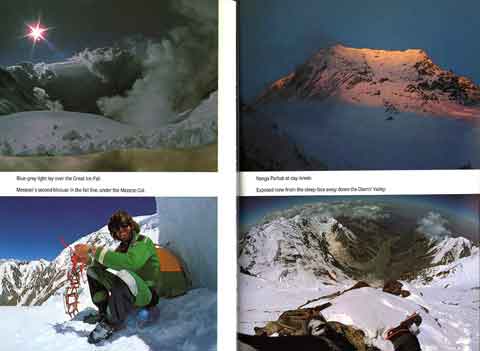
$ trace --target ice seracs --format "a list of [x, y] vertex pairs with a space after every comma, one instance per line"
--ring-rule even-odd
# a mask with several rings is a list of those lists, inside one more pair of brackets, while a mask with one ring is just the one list
[[143, 128], [118, 122], [100, 115], [63, 111], [36, 111], [16, 113], [4, 116], [0, 119], [0, 154], [8, 156], [35, 156], [78, 155], [99, 152], [133, 148], [154, 149], [166, 148], [183, 149], [198, 147], [215, 143], [217, 139], [217, 91], [208, 97], [196, 108], [182, 116], [182, 120], [177, 123], [160, 128]]

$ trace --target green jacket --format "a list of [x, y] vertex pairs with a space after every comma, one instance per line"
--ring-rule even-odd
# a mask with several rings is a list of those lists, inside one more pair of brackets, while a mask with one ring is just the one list
[[159, 281], [160, 271], [160, 264], [153, 241], [149, 238], [138, 233], [134, 233], [134, 237], [130, 243], [126, 252], [121, 252], [110, 250], [106, 248], [98, 248], [94, 256], [96, 262], [97, 262], [108, 268], [118, 271], [125, 270], [136, 273], [149, 287], [155, 287]]

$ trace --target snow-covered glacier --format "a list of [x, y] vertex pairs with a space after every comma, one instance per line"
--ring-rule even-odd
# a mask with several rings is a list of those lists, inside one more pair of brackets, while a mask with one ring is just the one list
[[186, 149], [215, 143], [217, 139], [217, 93], [215, 92], [201, 103], [198, 107], [181, 115], [181, 120], [176, 123], [160, 128], [149, 128], [126, 124], [99, 115], [64, 111], [36, 111], [11, 114], [0, 118], [0, 154], [8, 156], [36, 156], [75, 155], [122, 149], [137, 148], [152, 149], [165, 148]]

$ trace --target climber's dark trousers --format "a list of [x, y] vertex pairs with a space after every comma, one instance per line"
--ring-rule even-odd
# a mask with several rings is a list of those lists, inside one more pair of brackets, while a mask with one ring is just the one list
[[410, 333], [405, 333], [392, 340], [391, 340], [394, 345], [394, 350], [397, 351], [421, 351], [421, 347], [419, 343], [418, 339], [414, 334]]
[[87, 278], [93, 303], [98, 307], [100, 313], [105, 315], [106, 321], [113, 326], [121, 326], [128, 316], [134, 309], [135, 298], [128, 287], [120, 278], [101, 267], [90, 267], [87, 271]]

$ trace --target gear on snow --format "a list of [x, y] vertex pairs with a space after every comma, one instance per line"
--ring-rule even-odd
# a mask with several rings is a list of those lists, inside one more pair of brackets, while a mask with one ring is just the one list
[[[283, 312], [276, 321], [270, 321], [263, 327], [254, 327], [255, 335], [238, 334], [239, 341], [243, 342], [259, 350], [267, 351], [272, 350], [279, 351], [293, 348], [309, 350], [317, 349], [335, 351], [339, 350], [378, 351], [376, 347], [368, 345], [365, 339], [366, 335], [363, 331], [352, 326], [333, 321], [327, 321], [321, 311], [332, 306], [330, 302], [311, 308], [300, 308]], [[395, 351], [422, 351], [417, 336], [422, 319], [418, 313], [413, 313], [397, 326], [387, 331], [385, 338], [393, 344]], [[274, 335], [278, 337], [270, 337]]]
[[96, 344], [101, 342], [110, 338], [115, 330], [113, 326], [109, 325], [106, 321], [101, 321], [89, 335], [88, 338], [88, 342], [91, 344]]

